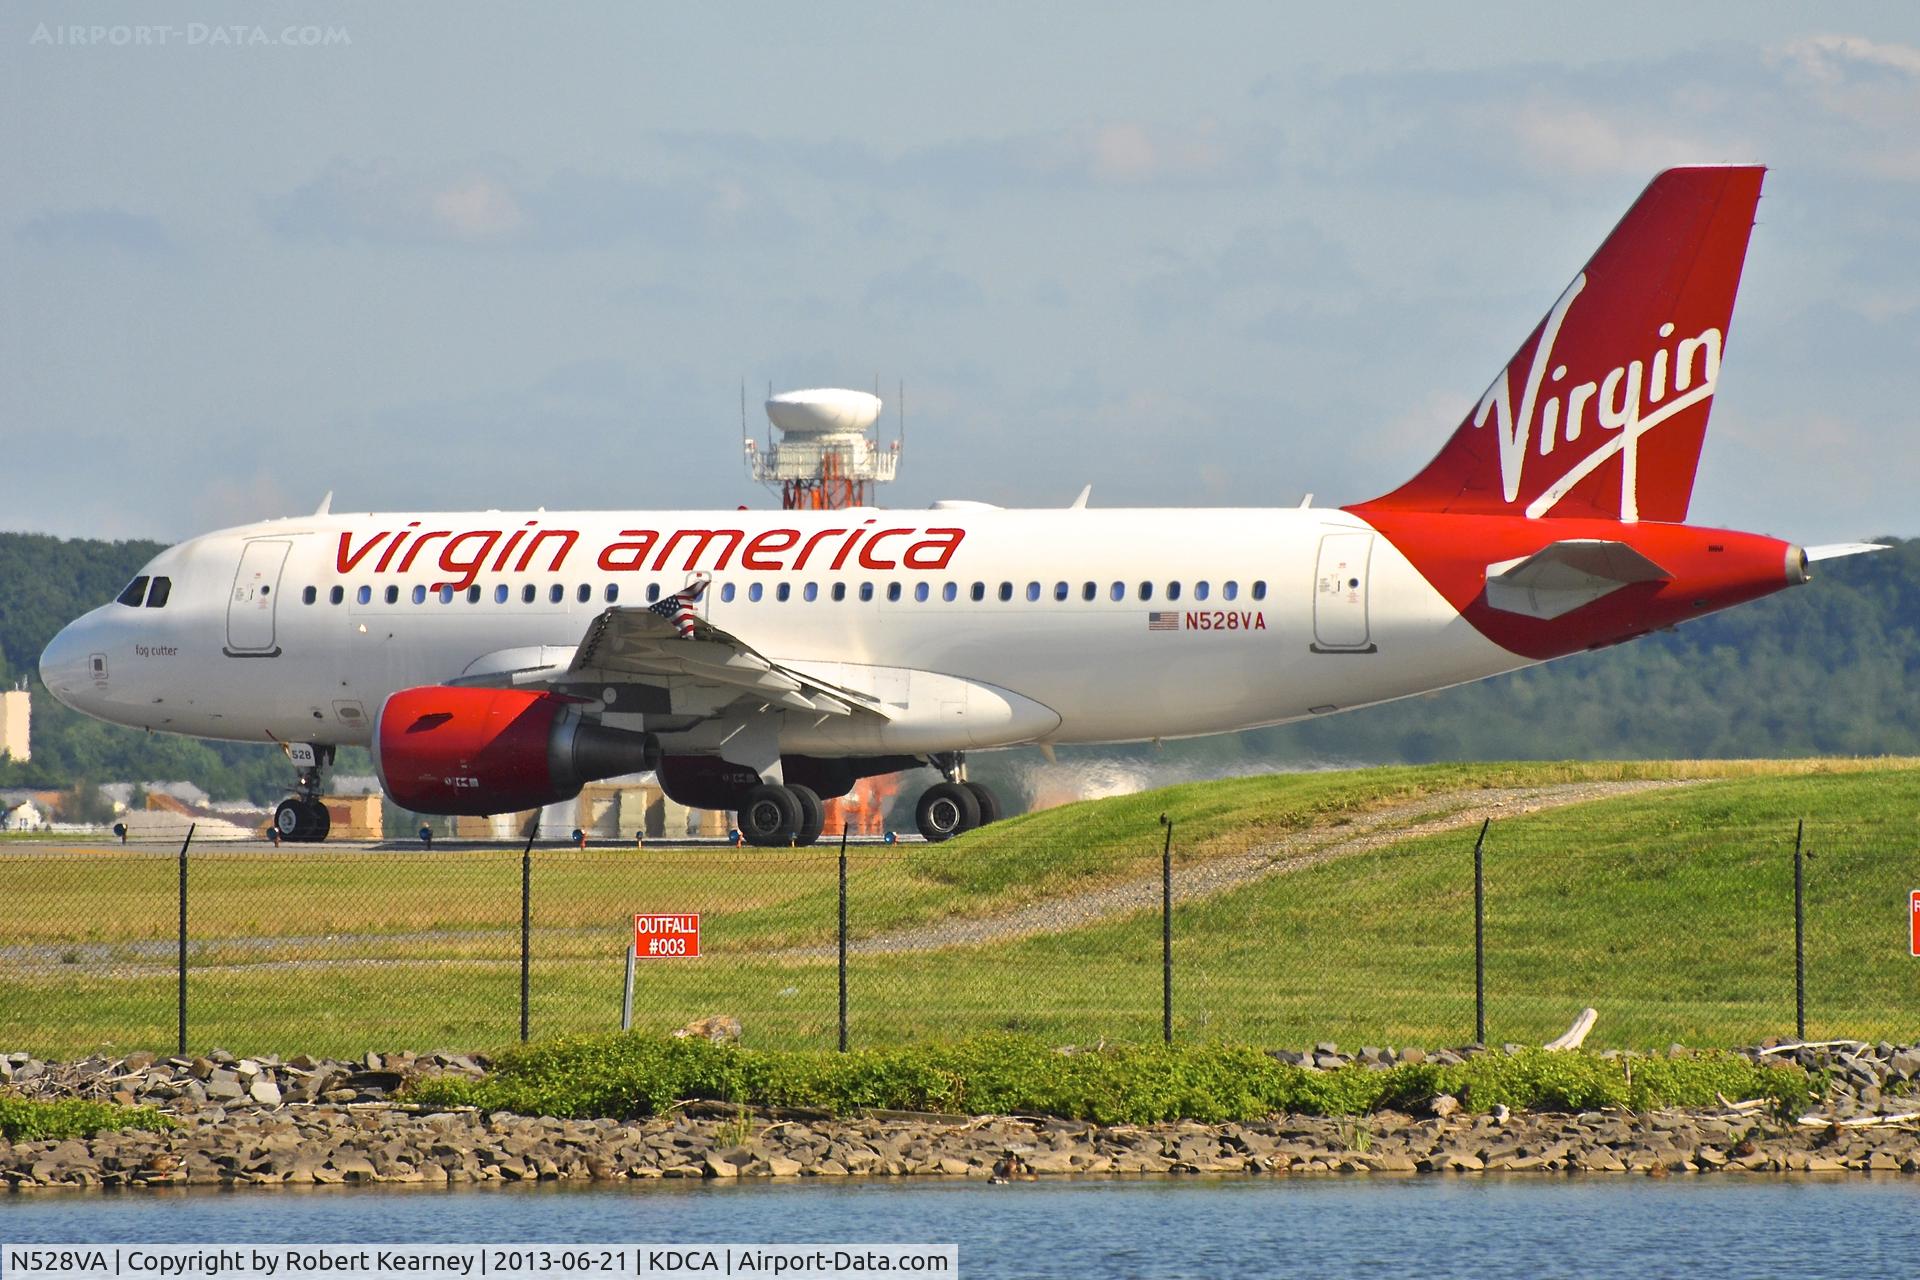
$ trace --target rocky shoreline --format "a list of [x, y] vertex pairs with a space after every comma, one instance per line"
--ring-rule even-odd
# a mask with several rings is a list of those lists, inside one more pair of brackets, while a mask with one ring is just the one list
[[[1056, 1175], [1265, 1175], [1450, 1172], [1616, 1173], [1659, 1177], [1712, 1173], [1920, 1173], [1920, 1047], [1837, 1043], [1763, 1046], [1747, 1052], [1830, 1072], [1830, 1094], [1815, 1113], [1783, 1121], [1737, 1099], [1710, 1111], [1467, 1114], [1444, 1095], [1418, 1116], [1389, 1111], [1358, 1117], [1277, 1116], [1249, 1124], [1108, 1126], [1053, 1119], [945, 1116], [882, 1112], [847, 1118], [699, 1102], [641, 1121], [573, 1120], [413, 1108], [393, 1097], [406, 1079], [429, 1074], [483, 1074], [488, 1064], [481, 1056], [372, 1054], [361, 1060], [128, 1057], [52, 1064], [0, 1054], [0, 1084], [27, 1098], [95, 1098], [160, 1107], [179, 1127], [163, 1132], [125, 1131], [62, 1141], [0, 1141], [0, 1180], [13, 1188], [573, 1181], [666, 1178], [937, 1176], [1014, 1180]], [[1419, 1052], [1364, 1049], [1353, 1056], [1324, 1045], [1287, 1059], [1319, 1069], [1408, 1060]], [[1436, 1058], [1484, 1051], [1438, 1050]]]

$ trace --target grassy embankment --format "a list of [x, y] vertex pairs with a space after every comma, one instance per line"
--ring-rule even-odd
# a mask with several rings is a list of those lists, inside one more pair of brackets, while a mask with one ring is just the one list
[[[1910, 1039], [1920, 1028], [1920, 965], [1905, 954], [1905, 892], [1920, 880], [1920, 771], [1906, 760], [1441, 766], [1201, 782], [1014, 819], [944, 846], [855, 853], [849, 874], [855, 940], [962, 917], [982, 918], [1156, 871], [1162, 811], [1176, 819], [1176, 865], [1186, 867], [1293, 837], [1312, 847], [1338, 841], [1381, 807], [1442, 815], [1475, 802], [1471, 789], [1637, 779], [1724, 779], [1497, 821], [1487, 847], [1489, 1038], [1538, 1042], [1557, 1033], [1585, 1003], [1602, 1010], [1592, 1044], [1732, 1043], [1792, 1030], [1791, 843], [1794, 820], [1809, 820], [1810, 1032]], [[192, 1042], [246, 1051], [485, 1046], [510, 1039], [517, 1025], [519, 851], [477, 853], [202, 855], [192, 863]], [[1330, 860], [1176, 907], [1176, 1034], [1294, 1046], [1317, 1040], [1455, 1044], [1472, 1036], [1471, 831], [1453, 830]], [[756, 1045], [829, 1044], [835, 1011], [833, 852], [537, 850], [535, 862], [534, 1036], [602, 1029], [616, 1016], [624, 917], [635, 910], [702, 911], [705, 959], [642, 966], [637, 1021], [660, 1029], [708, 1012], [734, 1012]], [[54, 1053], [171, 1042], [174, 862], [167, 855], [41, 855], [0, 853], [5, 946], [39, 946], [40, 972], [0, 975], [0, 1045]], [[1159, 1030], [1159, 919], [1150, 911], [1052, 935], [931, 951], [854, 956], [850, 992], [855, 1043], [1019, 1029], [1054, 1040], [1153, 1039]]]

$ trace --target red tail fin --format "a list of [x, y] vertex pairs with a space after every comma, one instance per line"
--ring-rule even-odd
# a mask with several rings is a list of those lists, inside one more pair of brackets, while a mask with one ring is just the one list
[[1759, 166], [1670, 168], [1654, 179], [1427, 468], [1405, 485], [1365, 506], [1398, 509], [1679, 522], [1685, 519], [1764, 170]]

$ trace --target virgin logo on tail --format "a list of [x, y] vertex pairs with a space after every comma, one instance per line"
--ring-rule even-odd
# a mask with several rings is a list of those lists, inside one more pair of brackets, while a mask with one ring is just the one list
[[1669, 170], [1656, 177], [1549, 310], [1428, 467], [1398, 489], [1355, 510], [1371, 508], [1511, 516], [1678, 522], [1685, 520], [1764, 171], [1755, 166], [1697, 166]]
[[[1719, 328], [1709, 327], [1668, 347], [1657, 346], [1649, 360], [1632, 360], [1598, 377], [1557, 391], [1569, 379], [1568, 365], [1554, 362], [1554, 346], [1569, 312], [1588, 281], [1584, 271], [1569, 285], [1547, 317], [1518, 393], [1519, 413], [1514, 413], [1516, 366], [1511, 366], [1489, 389], [1470, 420], [1475, 428], [1485, 428], [1491, 418], [1498, 436], [1500, 473], [1505, 503], [1518, 502], [1531, 444], [1536, 443], [1539, 458], [1551, 457], [1557, 443], [1575, 444], [1590, 430], [1617, 432], [1616, 437], [1587, 453], [1524, 508], [1526, 516], [1537, 518], [1548, 513], [1578, 484], [1616, 454], [1622, 461], [1619, 519], [1638, 520], [1638, 444], [1641, 437], [1690, 406], [1711, 399], [1718, 378], [1723, 336]], [[1657, 331], [1658, 340], [1672, 339], [1674, 324], [1666, 321]]]

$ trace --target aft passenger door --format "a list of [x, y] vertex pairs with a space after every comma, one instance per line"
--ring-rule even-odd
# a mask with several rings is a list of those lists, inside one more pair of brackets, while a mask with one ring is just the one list
[[281, 653], [276, 643], [275, 617], [281, 572], [292, 543], [284, 540], [256, 539], [245, 543], [230, 595], [227, 622], [227, 644], [224, 651], [228, 656], [271, 657]]
[[1328, 533], [1321, 538], [1314, 590], [1314, 653], [1370, 653], [1378, 650], [1370, 641], [1368, 606], [1368, 570], [1374, 535], [1369, 532]]

